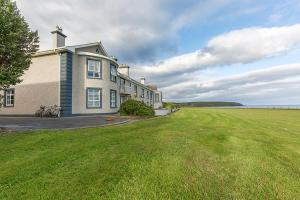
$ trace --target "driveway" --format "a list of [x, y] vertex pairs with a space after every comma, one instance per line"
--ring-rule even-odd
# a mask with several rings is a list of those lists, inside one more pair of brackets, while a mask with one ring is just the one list
[[[47, 118], [25, 117], [0, 117], [0, 130], [7, 131], [21, 131], [41, 129], [59, 129], [74, 128], [78, 128], [97, 127], [107, 125], [119, 124], [126, 123], [130, 119], [117, 116], [74, 116], [76, 117], [56, 118]], [[110, 118], [113, 120], [109, 121], [106, 119]]]

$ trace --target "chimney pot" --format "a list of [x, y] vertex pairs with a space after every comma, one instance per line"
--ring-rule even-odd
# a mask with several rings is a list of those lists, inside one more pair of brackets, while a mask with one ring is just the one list
[[143, 84], [145, 84], [145, 77], [141, 77], [140, 82]]
[[130, 67], [127, 65], [121, 64], [118, 69], [118, 70], [120, 73], [125, 75], [129, 77], [129, 71]]

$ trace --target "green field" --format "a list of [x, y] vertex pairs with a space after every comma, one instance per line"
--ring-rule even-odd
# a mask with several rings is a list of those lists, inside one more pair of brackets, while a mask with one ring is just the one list
[[300, 199], [300, 110], [221, 109], [193, 108], [185, 108], [170, 116], [155, 118], [126, 125], [110, 127], [59, 131], [45, 131], [26, 133], [6, 134], [0, 135], [0, 199], [63, 199], [179, 199]]

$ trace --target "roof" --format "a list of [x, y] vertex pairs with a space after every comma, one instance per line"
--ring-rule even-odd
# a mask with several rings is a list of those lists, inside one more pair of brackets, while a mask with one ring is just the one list
[[98, 42], [90, 43], [78, 45], [67, 46], [61, 47], [54, 49], [47, 50], [41, 51], [39, 51], [33, 54], [33, 57], [38, 56], [53, 54], [67, 51], [71, 52], [75, 52], [76, 49], [81, 48], [95, 46], [100, 46], [101, 49], [104, 55], [105, 56], [109, 57], [109, 56], [101, 41]]
[[147, 89], [153, 91], [154, 92], [157, 90], [154, 90], [150, 87], [147, 85], [145, 85], [134, 79], [121, 73], [118, 73], [118, 74], [121, 78], [126, 79], [130, 81], [135, 82], [133, 83], [142, 87], [147, 88]]
[[78, 45], [68, 46], [65, 47], [73, 52], [76, 50], [74, 49], [82, 48], [86, 47], [95, 46], [99, 45], [101, 49], [105, 56], [109, 56], [106, 50], [102, 44], [102, 42], [100, 41], [98, 42], [90, 43]]

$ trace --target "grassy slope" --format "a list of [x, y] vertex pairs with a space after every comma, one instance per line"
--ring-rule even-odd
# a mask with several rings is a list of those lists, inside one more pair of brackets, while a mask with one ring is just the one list
[[0, 199], [133, 199], [243, 199], [297, 199], [300, 195], [300, 112], [291, 110], [258, 110], [185, 108], [171, 116], [139, 122], [133, 124], [116, 127], [61, 131], [48, 131], [23, 134], [4, 135], [0, 136]]

